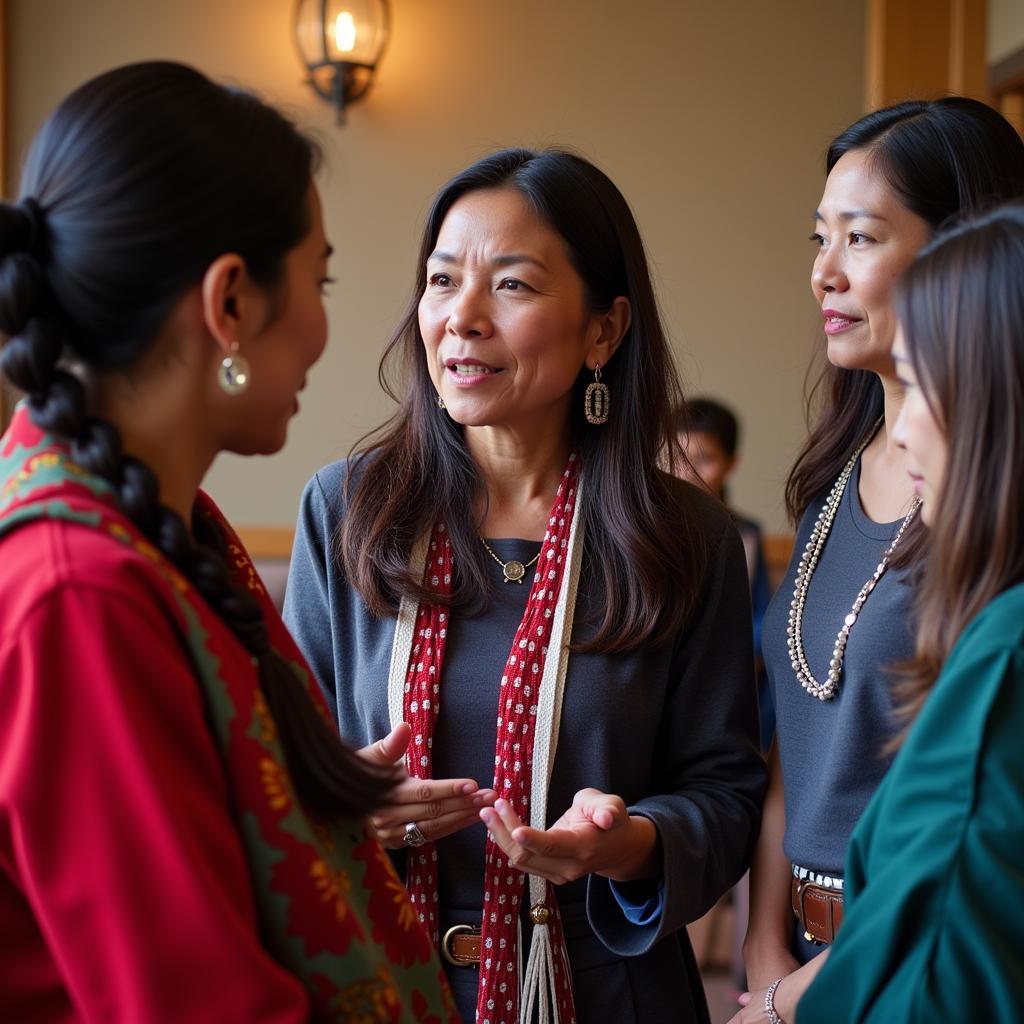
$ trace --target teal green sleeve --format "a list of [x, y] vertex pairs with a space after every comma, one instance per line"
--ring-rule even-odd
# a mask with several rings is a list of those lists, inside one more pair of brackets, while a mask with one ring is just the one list
[[1024, 652], [1018, 647], [995, 649], [989, 642], [950, 661], [897, 759], [854, 833], [847, 860], [849, 911], [826, 964], [798, 1006], [798, 1024], [833, 1024], [837, 1021], [879, 1024], [930, 1024], [937, 1021], [1024, 1022]]

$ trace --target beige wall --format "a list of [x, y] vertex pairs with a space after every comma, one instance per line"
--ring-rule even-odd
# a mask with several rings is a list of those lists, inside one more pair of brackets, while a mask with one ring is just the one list
[[393, 40], [371, 99], [352, 109], [348, 127], [336, 129], [330, 109], [304, 88], [291, 40], [291, 0], [10, 0], [10, 141], [14, 165], [49, 108], [72, 87], [95, 72], [131, 60], [166, 56], [194, 63], [215, 76], [236, 78], [284, 105], [324, 142], [329, 160], [322, 183], [338, 282], [330, 299], [331, 345], [312, 378], [285, 452], [270, 459], [220, 458], [207, 484], [238, 523], [291, 523], [303, 483], [319, 465], [340, 455], [389, 410], [374, 377], [380, 349], [407, 297], [417, 237], [428, 200], [446, 177], [489, 149], [508, 144], [567, 144], [590, 156], [612, 176], [632, 203], [649, 249], [660, 298], [685, 380], [690, 388], [722, 397], [741, 410], [746, 428], [744, 461], [733, 490], [735, 504], [781, 529], [780, 486], [803, 432], [801, 397], [804, 366], [821, 333], [808, 287], [810, 215], [821, 192], [821, 156], [828, 138], [862, 112], [865, 4], [848, 0], [517, 0], [393, 0]]
[[1018, 50], [1024, 48], [1024, 0], [989, 0], [988, 35], [988, 58], [990, 64], [997, 63]]

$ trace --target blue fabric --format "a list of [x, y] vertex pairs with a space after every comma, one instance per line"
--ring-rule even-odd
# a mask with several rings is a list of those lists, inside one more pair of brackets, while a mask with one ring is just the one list
[[613, 881], [610, 885], [611, 891], [625, 917], [631, 924], [639, 926], [648, 926], [654, 923], [660, 918], [665, 904], [664, 887], [660, 880], [656, 883], [643, 882], [619, 883]]

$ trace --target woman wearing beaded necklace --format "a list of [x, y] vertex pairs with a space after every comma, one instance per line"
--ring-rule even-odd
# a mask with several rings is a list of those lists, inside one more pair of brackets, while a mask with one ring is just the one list
[[443, 187], [428, 216], [411, 306], [389, 350], [406, 368], [406, 385], [397, 415], [355, 459], [320, 471], [304, 497], [285, 612], [351, 743], [379, 742], [384, 762], [405, 756], [412, 776], [374, 816], [384, 845], [408, 851], [403, 866], [422, 919], [449, 962], [448, 976], [464, 1019], [513, 1024], [549, 1002], [543, 1021], [707, 1021], [707, 1009], [684, 925], [704, 913], [742, 872], [757, 826], [765, 769], [758, 754], [749, 599], [743, 548], [725, 510], [707, 494], [658, 470], [658, 455], [673, 436], [676, 384], [637, 228], [623, 196], [599, 169], [571, 153], [509, 150], [484, 158]]
[[890, 431], [904, 399], [891, 354], [895, 324], [891, 288], [932, 234], [948, 218], [1024, 192], [1024, 145], [1011, 126], [988, 106], [962, 97], [908, 103], [867, 114], [833, 141], [826, 159], [827, 179], [812, 238], [818, 248], [810, 282], [824, 319], [828, 364], [819, 383], [819, 419], [797, 460], [787, 485], [787, 506], [798, 527], [796, 548], [786, 580], [765, 615], [764, 656], [777, 712], [777, 742], [769, 760], [771, 782], [752, 872], [751, 917], [744, 949], [750, 992], [735, 1021], [784, 1020], [822, 963], [819, 956], [841, 925], [844, 851], [851, 832], [889, 765], [885, 750], [895, 731], [888, 668], [912, 653], [913, 566], [920, 564], [921, 530], [919, 503], [907, 475], [906, 456]]
[[1024, 938], [1024, 768], [1020, 752], [1024, 719], [1024, 206], [1003, 207], [941, 234], [910, 270], [900, 285], [897, 303], [901, 328], [893, 351], [907, 395], [893, 435], [905, 448], [935, 557], [926, 566], [917, 601], [918, 625], [915, 655], [903, 669], [899, 692], [904, 721], [914, 719], [899, 754], [854, 833], [847, 858], [848, 916], [827, 963], [799, 1005], [799, 1024], [920, 1021], [948, 1019], [983, 1022], [1024, 1020], [1024, 979], [1019, 968]]

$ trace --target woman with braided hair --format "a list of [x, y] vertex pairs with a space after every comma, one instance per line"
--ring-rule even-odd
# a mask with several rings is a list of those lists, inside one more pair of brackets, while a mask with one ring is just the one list
[[4, 484], [0, 497], [0, 1020], [431, 1021], [454, 1020], [441, 969], [383, 850], [361, 821], [391, 791], [392, 777], [339, 743], [312, 680], [237, 538], [199, 484], [218, 451], [267, 455], [282, 447], [300, 388], [327, 341], [321, 294], [329, 254], [313, 179], [317, 152], [284, 118], [249, 94], [215, 85], [190, 67], [148, 62], [105, 73], [73, 92], [53, 113], [30, 150], [19, 203], [0, 205], [0, 364], [7, 379], [26, 394], [0, 444]]

